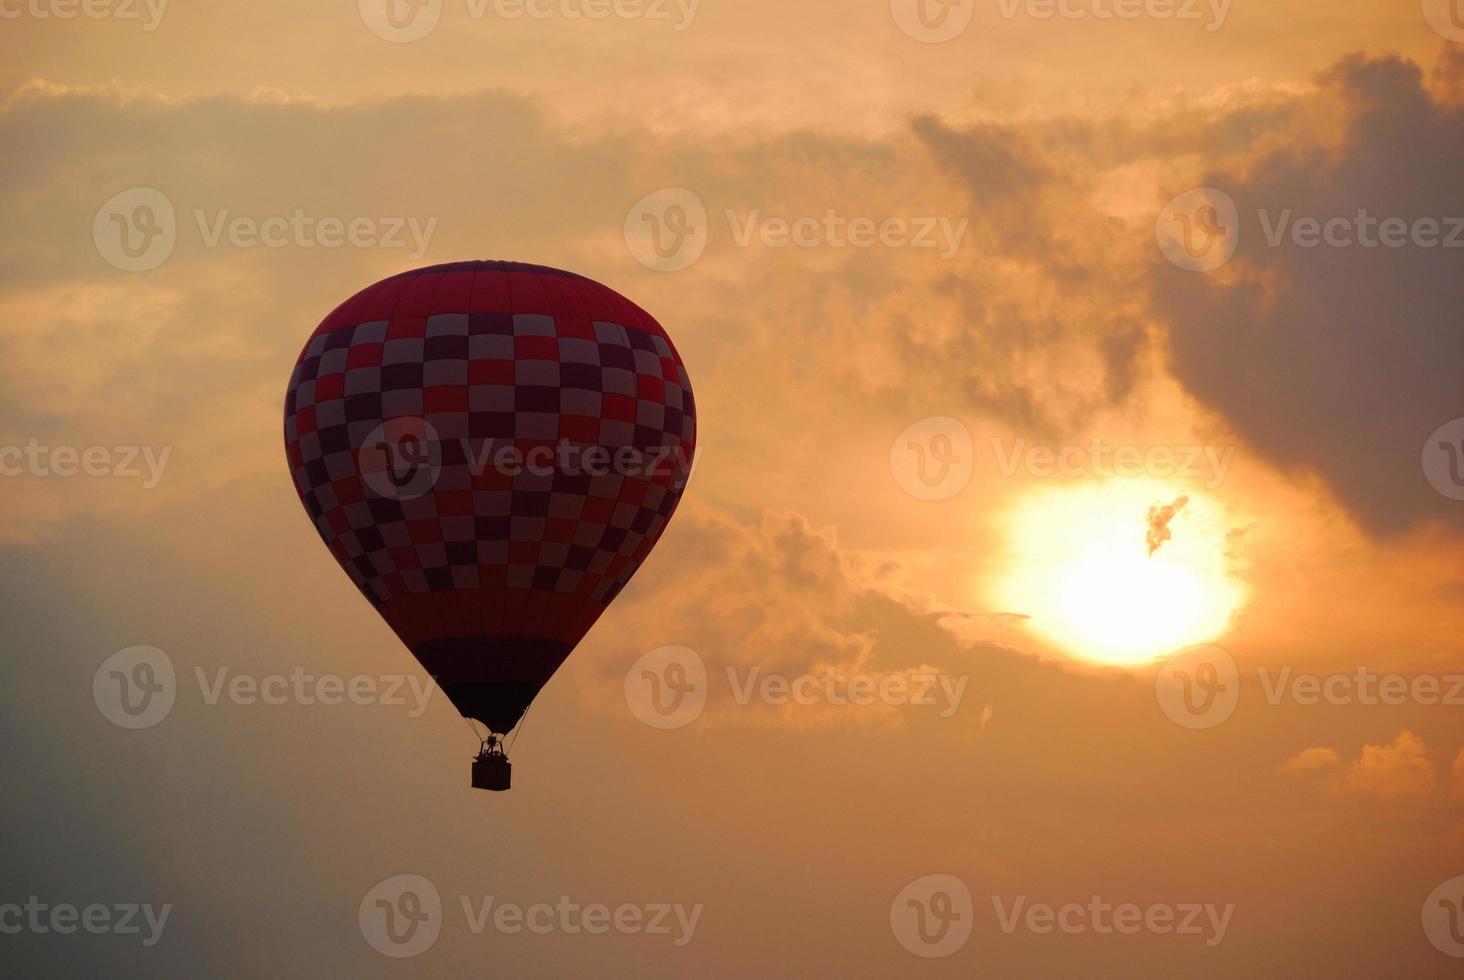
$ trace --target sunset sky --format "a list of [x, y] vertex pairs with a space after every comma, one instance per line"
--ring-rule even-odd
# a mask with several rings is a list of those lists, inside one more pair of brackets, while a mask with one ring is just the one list
[[[1454, 976], [1464, 952], [1464, 714], [1464, 7], [1456, 0], [954, 0], [819, 0], [405, 0], [116, 2], [71, 18], [66, 0], [0, 0], [0, 208], [1, 575], [0, 954], [26, 976]], [[573, 269], [634, 299], [673, 337], [697, 392], [697, 464], [679, 510], [649, 560], [540, 695], [513, 745], [514, 790], [489, 796], [466, 785], [475, 739], [442, 694], [403, 704], [251, 703], [218, 690], [222, 678], [426, 678], [329, 556], [295, 497], [281, 442], [281, 402], [300, 348], [326, 313], [365, 285], [411, 268], [475, 257]], [[476, 928], [466, 910], [494, 902], [699, 907], [693, 931], [665, 934]], [[382, 955], [364, 919], [376, 886], [400, 875], [423, 876], [441, 896], [440, 936], [414, 956]], [[176, 673], [176, 703], [155, 725], [122, 728], [97, 695], [109, 656], [153, 646]], [[161, 936], [9, 931], [3, 905], [171, 905]], [[1194, 933], [1035, 928], [1013, 905], [1087, 906], [1204, 907]], [[670, 656], [703, 684], [695, 716], [653, 724], [635, 682]], [[939, 915], [946, 895], [959, 919], [943, 947], [907, 915]]]

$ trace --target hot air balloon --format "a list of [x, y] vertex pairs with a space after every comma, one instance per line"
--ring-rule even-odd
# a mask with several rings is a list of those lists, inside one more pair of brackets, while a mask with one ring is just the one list
[[337, 562], [464, 717], [483, 726], [472, 785], [507, 790], [511, 774], [503, 743], [539, 692], [651, 552], [682, 496], [695, 449], [695, 410], [686, 370], [666, 331], [647, 313], [612, 289], [574, 273], [514, 262], [472, 261], [426, 267], [393, 276], [359, 291], [326, 316], [307, 341], [291, 376], [283, 408], [286, 454], [296, 489], [310, 519]]

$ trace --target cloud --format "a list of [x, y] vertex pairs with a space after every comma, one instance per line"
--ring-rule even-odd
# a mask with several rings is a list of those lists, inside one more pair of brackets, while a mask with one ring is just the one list
[[1313, 747], [1304, 750], [1277, 766], [1279, 772], [1297, 774], [1323, 772], [1335, 769], [1340, 766], [1340, 759], [1336, 751], [1329, 747]]
[[1148, 548], [1148, 553], [1151, 557], [1165, 542], [1171, 540], [1173, 535], [1170, 524], [1190, 500], [1188, 496], [1181, 496], [1168, 505], [1155, 505], [1147, 511], [1148, 530], [1145, 537]]
[[[1231, 264], [1209, 275], [1184, 272], [1155, 260], [1152, 282], [1156, 311], [1170, 323], [1172, 370], [1189, 391], [1221, 414], [1261, 454], [1284, 471], [1318, 474], [1364, 527], [1376, 533], [1397, 533], [1430, 518], [1464, 524], [1458, 505], [1433, 491], [1420, 473], [1420, 455], [1429, 433], [1460, 413], [1458, 366], [1464, 359], [1464, 334], [1457, 327], [1464, 296], [1458, 250], [1440, 247], [1299, 247], [1287, 238], [1272, 247], [1265, 234], [1283, 219], [1355, 219], [1361, 209], [1374, 219], [1464, 218], [1464, 110], [1426, 86], [1419, 66], [1402, 58], [1352, 56], [1317, 77], [1315, 92], [1297, 96], [1305, 118], [1284, 144], [1273, 132], [1248, 159], [1217, 162], [1201, 182], [1231, 194], [1241, 214], [1240, 249]], [[1458, 76], [1457, 56], [1440, 65], [1446, 77]]]
[[1330, 747], [1313, 747], [1296, 754], [1278, 766], [1278, 772], [1298, 776], [1309, 776], [1319, 779], [1319, 785], [1335, 794], [1388, 802], [1419, 802], [1433, 796], [1439, 785], [1438, 773], [1426, 754], [1424, 742], [1405, 728], [1388, 744], [1363, 746], [1359, 757], [1343, 770], [1339, 754]]
[[1389, 745], [1365, 745], [1360, 756], [1350, 767], [1344, 785], [1346, 790], [1355, 794], [1389, 800], [1428, 797], [1437, 787], [1437, 772], [1426, 756], [1423, 741], [1405, 728]]
[[1134, 284], [1136, 269], [1129, 249], [1105, 247], [1113, 232], [1109, 218], [1093, 203], [1091, 164], [1077, 163], [1071, 140], [1086, 138], [1065, 129], [978, 123], [963, 128], [924, 116], [912, 124], [914, 134], [945, 172], [959, 181], [974, 219], [968, 251], [978, 258], [931, 282], [925, 302], [895, 354], [915, 392], [939, 393], [966, 410], [1044, 434], [1071, 430], [1133, 394], [1144, 379], [1140, 368], [1151, 344]]
[[[798, 513], [766, 511], [749, 524], [711, 507], [693, 504], [678, 512], [663, 544], [680, 557], [674, 563], [652, 560], [618, 599], [614, 611], [595, 632], [596, 647], [615, 650], [618, 656], [601, 660], [599, 674], [586, 690], [588, 698], [623, 709], [623, 670], [640, 654], [663, 645], [688, 646], [705, 661], [714, 686], [708, 716], [745, 723], [814, 727], [842, 724], [899, 725], [908, 706], [879, 703], [850, 707], [827, 703], [768, 705], [753, 697], [748, 706], [735, 703], [728, 689], [729, 670], [742, 680], [770, 675], [834, 677], [867, 676], [878, 685], [884, 678], [938, 673], [940, 669], [880, 640], [888, 632], [904, 638], [920, 626], [932, 627], [941, 613], [920, 609], [902, 587], [898, 560], [843, 549], [833, 528], [816, 526]], [[947, 650], [956, 650], [955, 639], [947, 635]]]

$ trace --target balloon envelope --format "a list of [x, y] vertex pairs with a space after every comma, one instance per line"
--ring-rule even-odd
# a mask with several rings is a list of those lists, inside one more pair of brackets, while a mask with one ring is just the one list
[[678, 505], [695, 449], [695, 410], [685, 367], [665, 331], [650, 315], [608, 287], [572, 273], [519, 263], [474, 261], [418, 269], [382, 280], [344, 301], [309, 337], [295, 367], [285, 399], [285, 444], [294, 483], [310, 519], [342, 568], [459, 709], [494, 732], [507, 732], [648, 555]]

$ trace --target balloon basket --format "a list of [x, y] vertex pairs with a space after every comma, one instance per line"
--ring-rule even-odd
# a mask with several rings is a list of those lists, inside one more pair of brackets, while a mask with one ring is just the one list
[[492, 791], [505, 791], [510, 788], [511, 774], [511, 765], [505, 755], [485, 753], [477, 757], [472, 764], [472, 788]]

